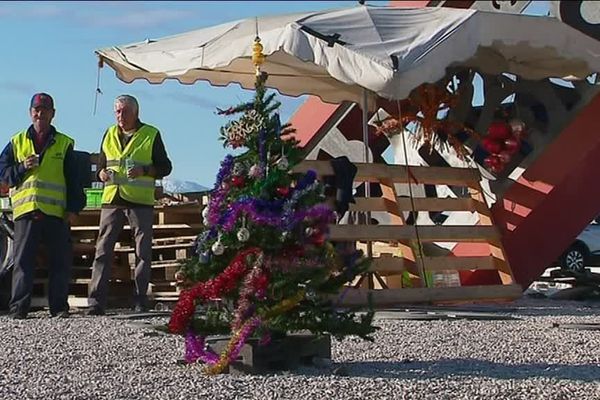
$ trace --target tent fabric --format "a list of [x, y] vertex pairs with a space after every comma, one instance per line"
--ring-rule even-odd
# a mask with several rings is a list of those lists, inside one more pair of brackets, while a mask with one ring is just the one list
[[258, 32], [267, 58], [261, 69], [269, 73], [268, 85], [279, 90], [282, 94], [294, 96], [310, 94], [319, 96], [323, 101], [337, 103], [345, 100], [360, 101], [364, 87], [371, 94], [390, 99], [406, 98], [411, 90], [425, 82], [434, 82], [445, 76], [447, 67], [462, 65], [475, 68], [486, 73], [496, 74], [507, 72], [529, 79], [572, 76], [581, 79], [600, 69], [600, 43], [556, 19], [448, 8], [406, 9], [391, 7], [357, 6], [343, 9], [244, 19], [156, 40], [96, 50], [97, 54], [116, 71], [118, 78], [126, 82], [142, 79], [158, 84], [167, 79], [175, 79], [187, 85], [202, 80], [221, 86], [236, 82], [245, 88], [254, 88], [254, 70], [251, 59], [252, 43]]

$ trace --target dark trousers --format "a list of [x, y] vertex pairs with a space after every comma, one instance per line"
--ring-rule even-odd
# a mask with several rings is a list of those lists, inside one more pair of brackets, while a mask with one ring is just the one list
[[101, 210], [99, 234], [96, 246], [96, 251], [92, 269], [92, 279], [88, 289], [89, 295], [88, 303], [90, 307], [96, 307], [104, 310], [107, 304], [108, 286], [114, 253], [114, 248], [125, 223], [126, 218], [129, 222], [135, 243], [136, 264], [134, 274], [135, 285], [134, 302], [140, 305], [145, 305], [147, 292], [151, 273], [153, 224], [154, 212], [153, 207], [138, 207], [136, 208], [105, 208]]
[[35, 272], [36, 257], [40, 243], [44, 243], [48, 249], [46, 253], [48, 273], [48, 301], [51, 314], [69, 310], [68, 300], [69, 284], [71, 276], [72, 256], [72, 245], [69, 225], [63, 219], [34, 212], [15, 221], [14, 254], [14, 267], [12, 279], [12, 294], [9, 307], [12, 312], [25, 313], [29, 311]]

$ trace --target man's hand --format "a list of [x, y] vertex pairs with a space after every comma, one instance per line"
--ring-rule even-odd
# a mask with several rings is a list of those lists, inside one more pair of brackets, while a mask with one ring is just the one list
[[39, 156], [35, 154], [28, 156], [23, 162], [23, 164], [26, 170], [29, 170], [38, 166], [39, 164]]
[[99, 177], [102, 182], [106, 182], [110, 180], [110, 176], [106, 169], [102, 169], [99, 173]]
[[130, 168], [127, 172], [127, 177], [131, 179], [136, 178], [140, 176], [144, 175], [144, 171], [143, 167], [139, 166], [135, 166], [137, 167]]
[[75, 222], [76, 216], [76, 214], [71, 212], [65, 212], [64, 219], [67, 224], [71, 226]]

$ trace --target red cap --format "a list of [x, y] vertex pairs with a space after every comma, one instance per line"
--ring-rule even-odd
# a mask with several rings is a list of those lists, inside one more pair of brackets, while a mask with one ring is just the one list
[[54, 105], [53, 100], [51, 96], [45, 93], [37, 93], [32, 97], [30, 105], [30, 108], [34, 108], [41, 107], [49, 109], [54, 109]]

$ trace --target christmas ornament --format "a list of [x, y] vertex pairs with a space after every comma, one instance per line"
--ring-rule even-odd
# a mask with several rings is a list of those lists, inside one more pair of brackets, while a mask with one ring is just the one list
[[276, 190], [277, 194], [283, 197], [287, 197], [288, 193], [289, 195], [290, 188], [288, 187], [277, 187]]
[[496, 154], [502, 151], [502, 143], [496, 140], [489, 137], [486, 137], [481, 140], [481, 145], [484, 150], [491, 154]]
[[502, 121], [494, 121], [488, 128], [488, 132], [487, 134], [489, 138], [500, 140], [508, 139], [511, 135], [511, 131], [510, 126], [506, 123]]
[[315, 232], [315, 229], [311, 227], [307, 227], [305, 230], [305, 235], [308, 237], [312, 236]]
[[174, 275], [174, 279], [175, 277], [176, 282], [180, 283], [184, 281], [185, 281], [186, 277], [185, 273], [183, 271], [179, 270]]
[[506, 138], [504, 142], [504, 146], [506, 150], [509, 154], [514, 154], [518, 152], [520, 148], [520, 143], [517, 139], [513, 138]]
[[205, 225], [209, 225], [208, 214], [209, 216], [209, 209], [207, 205], [206, 207], [204, 207], [202, 211], [203, 223]]
[[248, 229], [244, 227], [243, 227], [239, 229], [237, 233], [237, 237], [240, 242], [244, 242], [248, 241], [250, 237], [250, 233]]
[[212, 245], [211, 249], [213, 253], [214, 254], [218, 256], [223, 254], [225, 249], [224, 245], [222, 243], [220, 238]]
[[317, 232], [317, 233], [312, 235], [311, 238], [311, 242], [317, 246], [322, 246], [325, 242], [325, 238], [326, 240], [325, 234], [322, 232]]
[[239, 188], [244, 186], [245, 184], [245, 178], [242, 176], [233, 176], [231, 179], [231, 184], [235, 187]]
[[225, 143], [232, 147], [234, 149], [243, 146], [247, 140], [248, 132], [246, 128], [241, 121], [234, 121], [227, 125], [224, 129]]
[[248, 175], [248, 176], [252, 178], [257, 178], [261, 176], [262, 174], [262, 170], [259, 165], [255, 164], [254, 165], [253, 164], [249, 170]]
[[278, 169], [284, 171], [288, 170], [289, 168], [289, 162], [286, 156], [284, 154], [276, 163]]
[[494, 155], [490, 155], [484, 159], [484, 163], [487, 168], [493, 171], [498, 171], [502, 166], [502, 162], [498, 156]]
[[507, 150], [503, 151], [498, 154], [498, 158], [500, 159], [503, 164], [507, 164], [511, 159], [511, 155]]
[[233, 169], [232, 174], [238, 176], [243, 174], [244, 172], [244, 168], [242, 164], [240, 163], [235, 163]]
[[524, 122], [522, 120], [518, 119], [512, 119], [509, 123], [510, 128], [513, 135], [518, 138], [522, 138], [525, 135], [526, 131], [526, 126]]

